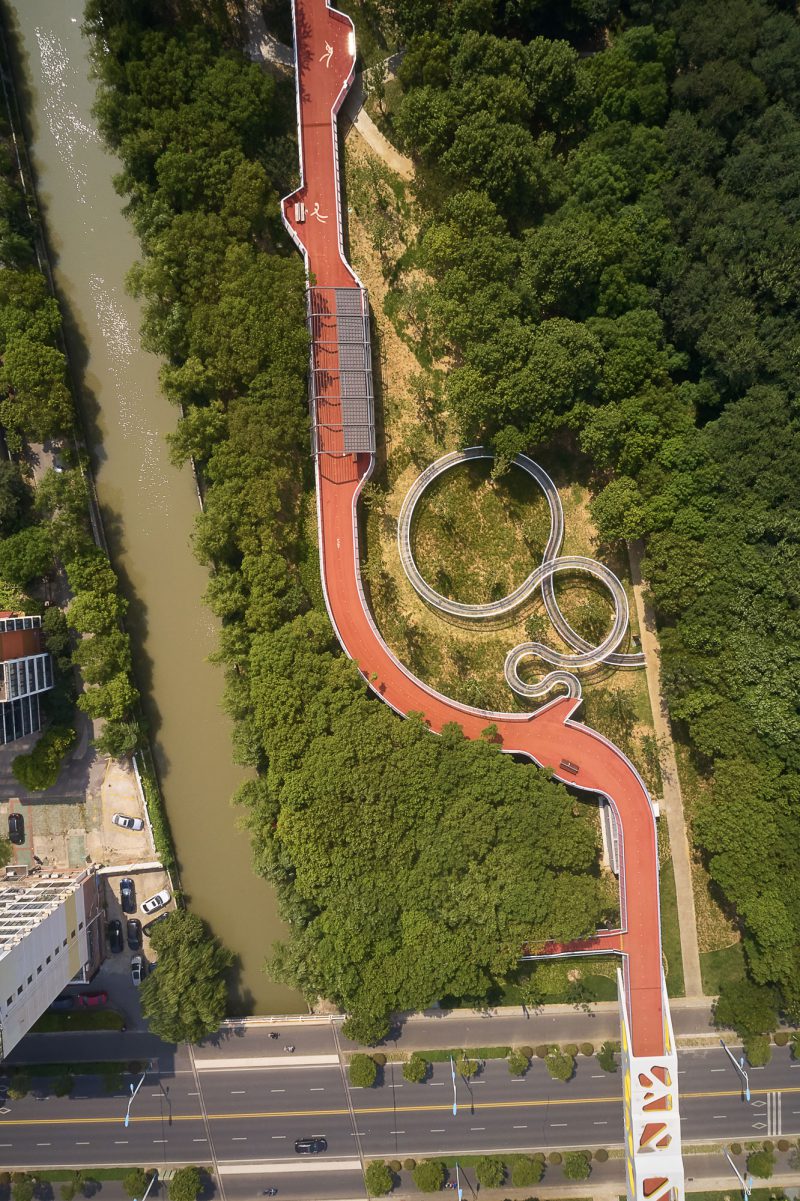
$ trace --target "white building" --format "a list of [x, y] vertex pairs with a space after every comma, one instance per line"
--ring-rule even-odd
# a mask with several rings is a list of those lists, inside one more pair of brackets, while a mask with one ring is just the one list
[[98, 920], [102, 913], [99, 885], [94, 870], [20, 872], [19, 868], [8, 868], [4, 879], [0, 879], [0, 1059], [6, 1057], [72, 979], [87, 981], [99, 965], [101, 954], [101, 935]]

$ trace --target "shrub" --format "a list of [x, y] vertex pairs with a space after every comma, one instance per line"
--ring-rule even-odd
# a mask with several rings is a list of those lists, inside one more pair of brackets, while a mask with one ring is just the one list
[[744, 980], [722, 987], [714, 1009], [714, 1021], [717, 1026], [731, 1028], [743, 1037], [767, 1034], [777, 1028], [778, 1018], [773, 990], [748, 980]]
[[549, 1053], [545, 1061], [546, 1066], [551, 1078], [564, 1082], [570, 1080], [574, 1072], [575, 1062], [572, 1056], [554, 1047]]
[[546, 1161], [546, 1157], [544, 1153], [539, 1151], [534, 1153], [533, 1158], [535, 1161], [543, 1165], [544, 1165]]
[[482, 1156], [476, 1161], [476, 1176], [480, 1185], [489, 1188], [499, 1187], [505, 1181], [505, 1166], [501, 1158], [494, 1156]]
[[557, 1152], [551, 1152], [547, 1157], [547, 1161], [550, 1165], [555, 1166], [559, 1166], [562, 1162], [562, 1157], [561, 1153]]
[[528, 1046], [522, 1046], [517, 1049], [523, 1055], [529, 1060], [533, 1059], [534, 1053], [532, 1048]]
[[8, 1086], [8, 1094], [12, 1099], [17, 1100], [23, 1099], [30, 1092], [31, 1086], [31, 1079], [23, 1072], [18, 1072], [13, 1075]]
[[85, 1190], [85, 1186], [87, 1182], [82, 1171], [78, 1170], [72, 1172], [68, 1181], [61, 1185], [60, 1190], [62, 1201], [72, 1201], [77, 1194], [83, 1194]]
[[410, 1157], [403, 1160], [403, 1166], [402, 1164], [404, 1170], [413, 1172], [416, 1167], [416, 1160]]
[[772, 1057], [771, 1045], [768, 1035], [752, 1035], [745, 1038], [744, 1043], [744, 1048], [749, 1064], [754, 1067], [763, 1066], [769, 1063]]
[[764, 1151], [770, 1152], [774, 1152], [774, 1144], [770, 1139], [766, 1139], [762, 1142], [761, 1146]]
[[549, 1047], [546, 1045], [537, 1045], [535, 1052], [536, 1057], [541, 1059], [545, 1059], [549, 1051]]
[[423, 1192], [430, 1193], [438, 1191], [442, 1188], [446, 1175], [445, 1165], [441, 1161], [435, 1160], [426, 1160], [417, 1164], [412, 1173], [415, 1185]]
[[357, 1053], [352, 1056], [349, 1066], [349, 1078], [352, 1085], [356, 1087], [372, 1087], [375, 1083], [377, 1076], [377, 1066], [374, 1059], [369, 1055], [361, 1053]]
[[401, 1171], [402, 1165], [399, 1160], [394, 1159], [389, 1161], [388, 1164], [389, 1170], [393, 1173], [398, 1173]]
[[735, 1142], [730, 1145], [730, 1152], [734, 1155], [738, 1155], [742, 1153], [742, 1146], [739, 1142]]
[[768, 1179], [772, 1176], [774, 1168], [774, 1154], [770, 1151], [763, 1150], [751, 1152], [747, 1158], [747, 1169], [750, 1174], [761, 1179]]
[[57, 1097], [64, 1097], [70, 1095], [74, 1086], [74, 1077], [68, 1073], [64, 1073], [55, 1078], [52, 1088], [53, 1094]]
[[575, 1181], [580, 1181], [588, 1178], [591, 1172], [590, 1158], [585, 1151], [574, 1151], [566, 1154], [564, 1160], [563, 1169], [564, 1175], [567, 1179]]
[[519, 1050], [512, 1050], [509, 1054], [506, 1061], [510, 1074], [516, 1077], [523, 1076], [529, 1067], [529, 1058]]
[[777, 1150], [780, 1152], [785, 1153], [789, 1151], [791, 1145], [789, 1141], [785, 1139], [779, 1139], [777, 1142]]
[[383, 1067], [386, 1065], [387, 1059], [386, 1055], [381, 1052], [375, 1052], [372, 1056], [375, 1063], [378, 1067]]
[[573, 1043], [567, 1043], [564, 1048], [565, 1053], [569, 1055], [574, 1058], [578, 1055], [578, 1046]]
[[526, 1155], [514, 1156], [511, 1162], [511, 1183], [516, 1188], [522, 1188], [537, 1184], [541, 1181], [543, 1174], [543, 1162]]
[[800, 1059], [800, 1031], [792, 1034], [791, 1039], [792, 1057], [795, 1059]]
[[617, 1066], [615, 1056], [619, 1048], [617, 1043], [613, 1041], [605, 1041], [597, 1055], [597, 1060], [599, 1065], [605, 1071], [610, 1073], [616, 1072]]
[[607, 1149], [603, 1148], [599, 1148], [594, 1154], [595, 1160], [599, 1163], [604, 1163], [608, 1161], [609, 1155]]
[[133, 1168], [123, 1177], [122, 1184], [123, 1188], [130, 1198], [134, 1199], [143, 1197], [149, 1183], [150, 1175], [141, 1168]]
[[421, 1083], [425, 1081], [429, 1072], [429, 1063], [421, 1054], [414, 1052], [407, 1061], [402, 1064], [402, 1074], [404, 1079], [410, 1082]]
[[580, 1044], [580, 1054], [586, 1057], [591, 1057], [594, 1053], [594, 1045], [588, 1042], [584, 1042]]
[[380, 1159], [368, 1164], [365, 1170], [365, 1182], [368, 1194], [372, 1196], [385, 1196], [391, 1192], [393, 1185], [392, 1173], [386, 1163]]
[[785, 1031], [779, 1031], [773, 1034], [773, 1041], [775, 1045], [783, 1047], [789, 1043], [790, 1037], [789, 1032]]

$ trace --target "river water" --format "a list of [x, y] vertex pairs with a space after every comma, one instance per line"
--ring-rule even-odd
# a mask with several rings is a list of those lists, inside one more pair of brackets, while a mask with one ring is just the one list
[[272, 890], [252, 873], [247, 835], [236, 828], [237, 814], [228, 803], [243, 774], [232, 764], [230, 723], [221, 711], [222, 671], [206, 662], [217, 640], [215, 621], [201, 601], [207, 573], [193, 558], [189, 540], [198, 505], [191, 472], [174, 470], [168, 460], [164, 436], [175, 424], [176, 412], [158, 392], [158, 360], [141, 349], [138, 339], [140, 306], [125, 293], [124, 279], [139, 250], [111, 181], [120, 164], [105, 152], [91, 114], [95, 88], [89, 79], [88, 46], [81, 33], [81, 0], [11, 0], [11, 31], [19, 61], [20, 101], [27, 118], [31, 152], [59, 287], [72, 324], [70, 342], [94, 454], [98, 492], [112, 555], [130, 601], [130, 628], [134, 639], [137, 674], [152, 727], [155, 753], [180, 863], [181, 879], [193, 908], [240, 958], [241, 968], [231, 1007], [239, 1014], [304, 1011], [303, 998], [266, 977], [261, 967], [273, 941], [283, 935]]

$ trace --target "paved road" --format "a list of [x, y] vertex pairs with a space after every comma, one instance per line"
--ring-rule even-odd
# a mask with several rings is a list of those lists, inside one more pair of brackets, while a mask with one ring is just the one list
[[[398, 1066], [387, 1065], [380, 1086], [365, 1090], [346, 1086], [338, 1062], [319, 1062], [306, 1067], [286, 1056], [231, 1065], [227, 1056], [198, 1056], [198, 1073], [188, 1066], [150, 1072], [134, 1100], [129, 1128], [123, 1126], [128, 1092], [108, 1096], [96, 1078], [80, 1078], [73, 1098], [12, 1101], [0, 1118], [0, 1161], [15, 1166], [143, 1164], [157, 1166], [186, 1162], [218, 1162], [224, 1178], [274, 1171], [287, 1180], [316, 1166], [295, 1157], [294, 1139], [319, 1133], [327, 1138], [326, 1172], [337, 1180], [338, 1196], [351, 1195], [360, 1156], [400, 1157], [489, 1150], [546, 1150], [564, 1146], [619, 1145], [622, 1140], [621, 1076], [602, 1072], [594, 1059], [579, 1059], [575, 1077], [567, 1086], [552, 1081], [539, 1060], [522, 1080], [512, 1080], [503, 1061], [488, 1061], [474, 1080], [457, 1082], [458, 1112], [453, 1116], [450, 1065], [437, 1064], [425, 1085], [404, 1082]], [[752, 1105], [742, 1102], [737, 1076], [721, 1049], [685, 1051], [680, 1058], [683, 1127], [692, 1141], [800, 1135], [800, 1067], [785, 1049], [777, 1049], [769, 1067], [751, 1070]]]

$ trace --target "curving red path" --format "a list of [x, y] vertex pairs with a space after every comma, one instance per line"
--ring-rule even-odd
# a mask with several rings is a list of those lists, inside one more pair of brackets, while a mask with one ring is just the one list
[[[627, 758], [601, 735], [570, 719], [580, 701], [559, 698], [533, 714], [487, 714], [461, 705], [437, 693], [412, 676], [393, 655], [376, 629], [361, 589], [356, 511], [359, 494], [373, 467], [371, 455], [344, 454], [341, 429], [335, 428], [338, 404], [335, 382], [339, 355], [335, 343], [324, 352], [326, 372], [318, 386], [329, 427], [324, 432], [325, 453], [317, 456], [317, 495], [322, 573], [328, 610], [342, 646], [382, 698], [399, 713], [421, 712], [435, 732], [449, 722], [458, 722], [469, 737], [476, 737], [493, 721], [504, 749], [526, 754], [569, 784], [605, 795], [616, 811], [621, 833], [621, 865], [622, 931], [568, 948], [552, 943], [544, 954], [597, 949], [619, 951], [623, 954], [634, 1054], [659, 1056], [664, 1050], [657, 848], [654, 818], [646, 788]], [[343, 256], [341, 229], [336, 114], [354, 77], [355, 45], [351, 21], [321, 0], [294, 0], [301, 187], [283, 201], [283, 219], [303, 254], [311, 283], [319, 287], [358, 288], [360, 283]], [[578, 776], [558, 772], [562, 759], [579, 766]], [[296, 203], [305, 204], [305, 221], [295, 220]]]

